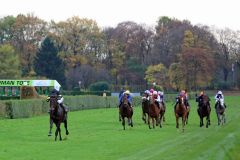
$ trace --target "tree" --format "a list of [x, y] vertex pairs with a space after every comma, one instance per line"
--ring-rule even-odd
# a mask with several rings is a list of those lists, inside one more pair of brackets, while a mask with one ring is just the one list
[[11, 43], [13, 36], [13, 28], [16, 21], [16, 18], [12, 16], [7, 16], [1, 19], [0, 20], [0, 44], [9, 43]]
[[58, 51], [51, 39], [48, 37], [46, 37], [36, 55], [34, 63], [34, 69], [37, 75], [40, 76], [44, 76], [51, 79], [55, 79], [59, 81], [60, 83], [64, 84], [65, 80], [65, 76], [64, 75], [65, 71], [64, 69], [64, 65], [62, 61], [59, 57], [58, 55]]
[[227, 82], [230, 70], [231, 70], [232, 62], [233, 64], [235, 60], [234, 53], [236, 41], [235, 40], [237, 36], [237, 33], [233, 31], [228, 28], [224, 29], [218, 29], [214, 30], [214, 33], [216, 37], [219, 42], [219, 46], [218, 51], [216, 57], [217, 58], [219, 59], [217, 64], [222, 70], [223, 74], [223, 78], [225, 82]]
[[208, 85], [211, 81], [213, 77], [214, 67], [213, 59], [210, 51], [203, 48], [187, 48], [189, 49], [185, 49], [182, 53], [181, 60], [181, 66], [184, 73], [184, 76], [186, 87], [188, 90], [195, 89], [196, 91], [197, 87], [204, 87]]
[[17, 52], [20, 54], [20, 60], [22, 72], [23, 77], [24, 76], [28, 76], [30, 74], [29, 73], [33, 71], [33, 61], [40, 43], [46, 36], [47, 30], [46, 25], [47, 23], [32, 14], [29, 14], [25, 15], [19, 14], [16, 18], [16, 20], [13, 27], [13, 36], [11, 44], [15, 47]]
[[184, 88], [185, 88], [184, 81], [184, 77], [183, 73], [184, 75], [182, 68], [181, 70], [181, 66], [180, 63], [172, 63], [169, 68], [168, 73], [171, 87], [177, 90], [178, 91]]
[[177, 55], [181, 52], [184, 35], [185, 31], [190, 29], [192, 28], [191, 24], [187, 21], [180, 21], [176, 19], [172, 19], [168, 17], [160, 17], [158, 21], [158, 23], [155, 28], [156, 29], [156, 33], [154, 37], [154, 43], [152, 51], [151, 57], [152, 64], [156, 64], [163, 63], [168, 69], [172, 62], [173, 63], [174, 63], [178, 61], [178, 59]]
[[1, 61], [0, 70], [0, 79], [14, 79], [19, 78], [21, 73], [20, 68], [19, 56], [15, 52], [13, 47], [9, 45], [1, 45], [0, 48], [0, 63]]
[[169, 78], [167, 72], [168, 72], [166, 68], [163, 64], [159, 64], [157, 65], [152, 65], [148, 67], [145, 73], [145, 81], [146, 79], [148, 83], [153, 84], [151, 83], [156, 83], [158, 85], [162, 86], [164, 89], [169, 88]]

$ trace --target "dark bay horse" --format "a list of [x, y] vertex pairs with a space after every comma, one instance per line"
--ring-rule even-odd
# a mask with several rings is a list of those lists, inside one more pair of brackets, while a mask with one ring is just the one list
[[204, 125], [203, 120], [204, 117], [206, 117], [206, 127], [207, 129], [210, 124], [210, 116], [211, 110], [210, 105], [209, 101], [210, 103], [210, 99], [207, 95], [203, 95], [202, 100], [202, 102], [199, 102], [199, 107], [197, 111], [200, 118], [200, 127], [202, 127]]
[[57, 101], [58, 101], [58, 96], [56, 95], [51, 95], [49, 100], [50, 104], [50, 122], [51, 124], [51, 120], [56, 126], [55, 137], [55, 142], [57, 139], [58, 133], [59, 135], [59, 139], [62, 140], [61, 134], [61, 130], [60, 127], [61, 123], [64, 123], [64, 126], [66, 130], [66, 135], [70, 134], [69, 133], [67, 127], [67, 114], [63, 112], [65, 111], [59, 106], [59, 105]]
[[184, 133], [184, 131], [186, 122], [188, 111], [185, 105], [184, 100], [184, 96], [180, 95], [177, 99], [178, 99], [178, 102], [175, 109], [176, 124], [176, 128], [179, 128], [179, 124], [178, 120], [179, 122], [179, 117], [182, 117], [182, 129]]
[[[157, 127], [160, 122], [160, 109], [157, 105], [154, 98], [151, 96], [150, 97], [150, 103], [149, 110], [148, 121], [149, 129], [151, 129], [150, 120], [151, 118], [152, 120], [152, 127], [155, 128], [155, 122]], [[160, 126], [161, 128], [161, 123]]]
[[122, 99], [122, 101], [120, 107], [120, 112], [123, 128], [125, 131], [125, 118], [129, 119], [128, 120], [128, 126], [129, 124], [132, 128], [133, 126], [132, 118], [133, 114], [133, 110], [131, 106], [129, 104], [128, 99], [126, 95], [124, 95]]
[[218, 125], [222, 124], [222, 126], [225, 122], [226, 124], [225, 111], [226, 106], [222, 107], [220, 101], [221, 100], [218, 100], [215, 105], [216, 112], [218, 121]]
[[145, 97], [142, 99], [142, 119], [146, 125], [147, 120], [147, 116], [149, 112], [150, 101]]

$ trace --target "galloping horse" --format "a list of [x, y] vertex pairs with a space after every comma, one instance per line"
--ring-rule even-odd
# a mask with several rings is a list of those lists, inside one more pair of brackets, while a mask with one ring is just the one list
[[148, 116], [145, 116], [149, 114], [149, 110], [150, 102], [145, 96], [142, 100], [142, 119], [145, 123], [146, 125], [147, 117]]
[[186, 124], [187, 114], [188, 112], [186, 107], [184, 103], [184, 96], [180, 95], [178, 98], [178, 102], [175, 109], [176, 123], [176, 128], [179, 128], [179, 121], [178, 123], [179, 117], [182, 117], [182, 129], [184, 133], [185, 122]]
[[223, 107], [221, 105], [220, 100], [218, 100], [215, 106], [217, 116], [218, 120], [218, 125], [222, 124], [222, 126], [225, 122], [226, 124], [225, 111], [225, 107], [227, 106]]
[[132, 128], [133, 126], [132, 118], [133, 114], [133, 110], [131, 106], [129, 104], [128, 99], [126, 95], [124, 95], [122, 99], [122, 101], [120, 107], [120, 112], [123, 128], [125, 131], [125, 116], [128, 120], [128, 126], [129, 124]]
[[59, 135], [60, 142], [62, 139], [61, 135], [61, 131], [60, 127], [61, 123], [64, 123], [64, 126], [66, 130], [66, 135], [70, 134], [69, 133], [67, 127], [67, 114], [63, 112], [65, 111], [59, 106], [59, 105], [57, 101], [58, 100], [58, 96], [56, 95], [51, 95], [49, 100], [50, 104], [50, 122], [51, 124], [51, 120], [56, 126], [55, 137], [55, 142], [57, 139], [58, 133]]
[[202, 127], [204, 125], [203, 120], [204, 117], [206, 117], [206, 127], [207, 129], [210, 124], [210, 112], [211, 114], [210, 102], [209, 104], [210, 100], [209, 97], [207, 95], [203, 95], [202, 100], [203, 101], [199, 103], [199, 107], [197, 111], [200, 118], [200, 127]]
[[[151, 96], [150, 97], [150, 103], [149, 110], [148, 121], [149, 129], [151, 129], [150, 123], [150, 119], [152, 119], [152, 125], [154, 129], [155, 127], [155, 122], [156, 120], [156, 127], [160, 122], [160, 109], [157, 105], [154, 98]], [[161, 123], [160, 126], [161, 128]], [[154, 120], [155, 118], [155, 121]]]

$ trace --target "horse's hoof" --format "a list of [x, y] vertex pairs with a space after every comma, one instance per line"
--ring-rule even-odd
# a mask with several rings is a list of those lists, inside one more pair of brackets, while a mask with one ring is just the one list
[[66, 135], [69, 135], [69, 132], [67, 130]]
[[50, 134], [49, 132], [48, 136], [52, 136], [51, 132]]

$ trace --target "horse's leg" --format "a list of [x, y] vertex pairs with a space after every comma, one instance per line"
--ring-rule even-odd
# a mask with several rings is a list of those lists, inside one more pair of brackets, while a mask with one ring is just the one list
[[224, 123], [226, 123], [226, 120], [225, 113], [223, 113], [224, 119]]
[[50, 119], [49, 124], [50, 122], [50, 127], [48, 136], [51, 136], [52, 134], [53, 121], [51, 118]]
[[201, 128], [204, 124], [203, 123], [203, 116], [201, 114], [200, 119], [200, 126]]
[[132, 117], [129, 118], [130, 122], [130, 126], [133, 127], [133, 124]]
[[146, 124], [146, 115], [145, 115], [143, 107], [142, 108], [142, 119]]
[[66, 135], [70, 134], [69, 133], [68, 129], [67, 128], [67, 120], [64, 121], [64, 126], [66, 131]]
[[55, 138], [55, 142], [57, 139], [58, 134], [59, 130], [58, 132], [59, 128], [57, 123], [56, 125]]
[[129, 116], [128, 118], [128, 124], [130, 127], [131, 124], [131, 120]]
[[182, 130], [184, 133], [185, 127], [185, 126], [187, 115], [183, 116], [182, 117]]
[[221, 119], [220, 120], [220, 115], [221, 114], [217, 113], [218, 125], [220, 125]]
[[60, 124], [62, 123], [59, 124], [59, 130], [58, 128], [59, 134], [59, 140], [62, 141], [61, 132]]
[[179, 128], [179, 124], [178, 121], [179, 117], [176, 113], [176, 128]]
[[119, 121], [120, 123], [122, 119], [121, 118], [120, 107], [119, 109]]
[[123, 129], [125, 130], [125, 118], [123, 116], [121, 117]]
[[[154, 120], [154, 118], [152, 118], [152, 123], [153, 129], [155, 129]], [[157, 121], [157, 120], [156, 119], [156, 121]]]
[[160, 114], [159, 119], [159, 125], [161, 129], [162, 127], [162, 123], [161, 125], [163, 117], [163, 116], [164, 115]]
[[187, 112], [185, 123], [186, 122], [187, 125], [188, 123], [189, 110]]
[[165, 117], [166, 107], [164, 105], [163, 117], [163, 122], [165, 122]]
[[150, 130], [151, 128], [150, 119], [150, 115], [148, 115], [148, 124]]

